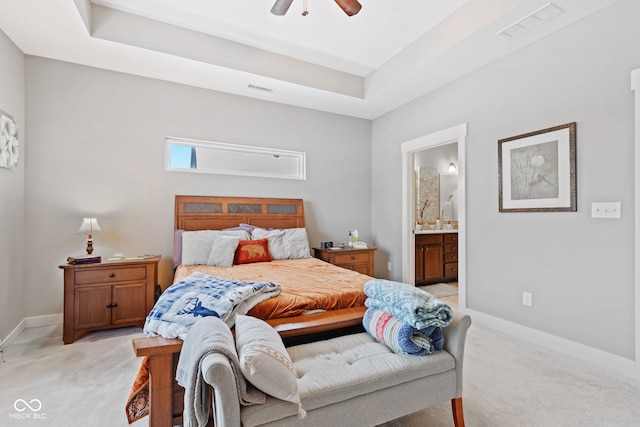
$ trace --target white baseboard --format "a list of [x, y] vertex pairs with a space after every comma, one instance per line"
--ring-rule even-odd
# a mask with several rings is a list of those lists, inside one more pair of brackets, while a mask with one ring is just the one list
[[463, 311], [471, 316], [472, 322], [489, 329], [530, 342], [582, 361], [622, 375], [636, 379], [640, 379], [636, 365], [636, 361], [628, 359], [591, 347], [534, 329], [466, 308]]
[[63, 323], [63, 314], [56, 314], [24, 318], [12, 331], [5, 339], [0, 341], [0, 350], [4, 349], [11, 345], [26, 328], [55, 325]]
[[26, 318], [24, 319], [25, 327], [26, 328], [54, 325], [63, 323], [63, 313], [47, 315]]

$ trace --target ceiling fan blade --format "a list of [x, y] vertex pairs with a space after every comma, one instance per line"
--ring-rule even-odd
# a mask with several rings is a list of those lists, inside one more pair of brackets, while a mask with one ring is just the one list
[[278, 16], [281, 16], [286, 14], [288, 10], [291, 5], [293, 0], [276, 0], [271, 10], [271, 13]]
[[348, 16], [352, 16], [358, 13], [362, 7], [362, 5], [356, 0], [334, 0]]

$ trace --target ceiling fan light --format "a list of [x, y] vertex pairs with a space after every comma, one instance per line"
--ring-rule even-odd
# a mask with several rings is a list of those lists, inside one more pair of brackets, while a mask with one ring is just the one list
[[291, 5], [293, 0], [276, 0], [271, 10], [271, 13], [278, 16], [282, 16], [286, 14], [288, 10]]
[[340, 7], [348, 16], [352, 16], [358, 13], [362, 7], [362, 5], [356, 0], [335, 0], [335, 1]]

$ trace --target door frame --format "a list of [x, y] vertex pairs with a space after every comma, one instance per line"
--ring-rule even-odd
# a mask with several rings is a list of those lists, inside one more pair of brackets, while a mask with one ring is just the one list
[[467, 122], [459, 125], [401, 143], [402, 164], [402, 281], [406, 283], [415, 284], [415, 242], [414, 227], [416, 198], [415, 193], [414, 157], [415, 153], [426, 149], [457, 142], [458, 146], [458, 219], [459, 223], [458, 236], [458, 281], [459, 285], [458, 292], [458, 302], [459, 308], [466, 308], [466, 197], [465, 174], [465, 147], [467, 131]]
[[634, 131], [635, 159], [635, 173], [634, 177], [635, 189], [634, 200], [635, 216], [634, 220], [635, 230], [634, 255], [635, 263], [634, 270], [635, 292], [635, 359], [634, 357], [635, 371], [633, 374], [636, 379], [640, 379], [640, 259], [637, 258], [640, 251], [640, 151], [640, 69], [635, 69], [631, 71], [631, 89], [634, 93], [634, 123], [635, 127]]

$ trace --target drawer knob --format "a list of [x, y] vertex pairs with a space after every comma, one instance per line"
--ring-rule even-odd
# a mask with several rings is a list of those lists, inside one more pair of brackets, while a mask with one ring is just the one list
[[355, 260], [355, 256], [351, 256], [351, 260]]
[[109, 308], [115, 308], [117, 305], [117, 303], [109, 303], [111, 304], [107, 304], [106, 307]]
[[111, 278], [115, 277], [115, 274], [114, 273], [110, 273], [109, 276]]

